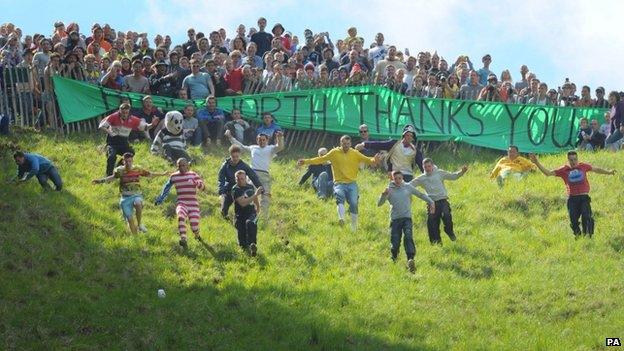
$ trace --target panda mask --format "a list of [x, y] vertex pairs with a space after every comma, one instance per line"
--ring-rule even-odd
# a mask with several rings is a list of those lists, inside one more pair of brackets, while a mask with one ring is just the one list
[[170, 133], [174, 135], [178, 135], [182, 133], [183, 129], [183, 116], [180, 112], [176, 111], [168, 111], [165, 116], [165, 127]]

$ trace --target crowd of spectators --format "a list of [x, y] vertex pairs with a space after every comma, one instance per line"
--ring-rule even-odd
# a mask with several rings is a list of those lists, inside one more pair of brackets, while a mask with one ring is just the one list
[[[30, 67], [37, 76], [32, 93], [46, 101], [45, 92], [53, 89], [51, 75], [59, 75], [119, 90], [186, 99], [204, 99], [231, 95], [369, 84], [383, 86], [409, 96], [418, 97], [494, 101], [509, 103], [560, 106], [611, 108], [613, 132], [619, 129], [622, 122], [614, 111], [622, 94], [614, 92], [605, 99], [605, 88], [597, 87], [593, 92], [589, 86], [582, 86], [578, 97], [576, 85], [568, 79], [554, 90], [525, 65], [520, 66], [519, 75], [515, 81], [507, 68], [497, 75], [490, 68], [492, 57], [488, 54], [482, 56], [480, 68], [466, 54], [449, 61], [436, 52], [421, 51], [414, 55], [399, 50], [393, 45], [386, 45], [383, 33], [378, 33], [370, 44], [360, 37], [355, 27], [348, 28], [346, 38], [332, 40], [327, 32], [314, 33], [306, 28], [301, 38], [288, 32], [279, 22], [268, 28], [266, 18], [258, 18], [257, 27], [238, 26], [233, 36], [229, 36], [224, 28], [206, 33], [189, 28], [188, 41], [175, 45], [169, 35], [156, 34], [150, 43], [147, 33], [117, 31], [107, 24], [93, 24], [88, 31], [82, 31], [77, 23], [55, 22], [52, 34], [47, 37], [43, 34], [25, 35], [10, 22], [0, 25], [0, 66], [5, 67]], [[223, 130], [224, 121], [216, 129]]]

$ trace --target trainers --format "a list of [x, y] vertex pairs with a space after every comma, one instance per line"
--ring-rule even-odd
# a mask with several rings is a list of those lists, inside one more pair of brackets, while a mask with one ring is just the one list
[[415, 263], [414, 259], [409, 259], [407, 262], [407, 267], [410, 272], [410, 273], [414, 273], [416, 269]]
[[138, 228], [140, 232], [147, 233], [148, 231], [144, 224], [140, 224]]
[[253, 258], [254, 257], [257, 255], [257, 247], [255, 243], [251, 243], [249, 247], [250, 254]]
[[456, 237], [455, 234], [450, 234], [448, 235], [450, 240], [452, 241], [456, 241]]
[[203, 240], [201, 236], [199, 235], [195, 235], [195, 239], [201, 243], [203, 243]]
[[344, 226], [345, 221], [343, 220], [345, 219], [340, 218], [338, 222], [340, 226]]
[[188, 245], [187, 244], [187, 239], [185, 238], [181, 238], [179, 242], [179, 244], [182, 248], [187, 249]]

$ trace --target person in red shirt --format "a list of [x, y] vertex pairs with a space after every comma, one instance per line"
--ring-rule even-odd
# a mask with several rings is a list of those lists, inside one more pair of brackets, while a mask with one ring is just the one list
[[599, 174], [614, 175], [616, 170], [607, 170], [593, 166], [587, 163], [578, 162], [578, 155], [576, 151], [567, 152], [568, 164], [560, 167], [554, 170], [548, 170], [540, 163], [535, 154], [529, 154], [531, 160], [540, 170], [545, 176], [556, 176], [562, 178], [566, 186], [568, 197], [567, 205], [570, 221], [570, 225], [576, 238], [581, 235], [581, 228], [579, 228], [579, 218], [581, 218], [582, 233], [591, 237], [594, 232], [594, 221], [591, 209], [591, 199], [589, 195], [590, 187], [587, 177], [587, 173], [591, 171]]
[[229, 95], [240, 95], [242, 90], [242, 83], [243, 79], [242, 68], [235, 68], [231, 59], [228, 59], [225, 63], [226, 72], [224, 76], [225, 81], [227, 85], [226, 94]]
[[107, 134], [107, 165], [106, 176], [112, 175], [115, 166], [117, 155], [122, 155], [126, 153], [134, 154], [134, 150], [129, 146], [129, 135], [132, 130], [138, 130], [143, 131], [152, 128], [154, 122], [158, 123], [156, 118], [149, 124], [137, 117], [130, 114], [130, 103], [122, 103], [118, 111], [111, 114], [102, 120], [99, 125], [100, 130]]

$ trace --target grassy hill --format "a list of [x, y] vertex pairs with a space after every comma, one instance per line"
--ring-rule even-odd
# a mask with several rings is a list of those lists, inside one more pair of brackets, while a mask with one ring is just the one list
[[[624, 306], [622, 302], [624, 274], [624, 234], [622, 178], [590, 174], [597, 233], [593, 239], [574, 240], [568, 225], [563, 182], [534, 173], [524, 183], [512, 182], [502, 191], [486, 177], [499, 154], [462, 148], [454, 155], [444, 150], [431, 155], [441, 168], [453, 170], [466, 163], [471, 167], [466, 177], [448, 184], [459, 241], [433, 247], [428, 244], [423, 203], [415, 200], [414, 211], [417, 273], [407, 273], [403, 249], [398, 264], [389, 259], [388, 207], [376, 208], [376, 199], [387, 183], [382, 173], [364, 172], [360, 180], [360, 230], [355, 234], [336, 225], [335, 203], [318, 201], [310, 188], [296, 185], [302, 172], [293, 161], [303, 154], [289, 152], [275, 159], [272, 221], [259, 231], [259, 257], [254, 259], [239, 251], [233, 226], [220, 218], [216, 193], [216, 174], [226, 148], [211, 150], [195, 168], [212, 187], [202, 198], [202, 234], [209, 245], [203, 246], [190, 239], [188, 252], [178, 248], [173, 196], [161, 208], [151, 204], [166, 178], [147, 179], [142, 182], [147, 203], [144, 214], [149, 233], [132, 236], [125, 229], [118, 206], [117, 184], [92, 186], [89, 181], [104, 174], [105, 156], [98, 150], [102, 137], [74, 135], [67, 139], [24, 133], [16, 137], [23, 149], [47, 155], [58, 165], [66, 185], [64, 192], [43, 194], [35, 179], [20, 187], [0, 186], [0, 348], [10, 350], [42, 349], [109, 350], [495, 350], [603, 350], [606, 337], [624, 337]], [[580, 159], [623, 172], [624, 153], [582, 154]], [[171, 168], [164, 161], [149, 154], [147, 145], [138, 145], [136, 163], [157, 171]], [[13, 175], [15, 168], [5, 140], [0, 139], [2, 180]], [[565, 162], [564, 155], [543, 157], [543, 164], [553, 168]], [[166, 299], [157, 298], [158, 288], [166, 289]]]

